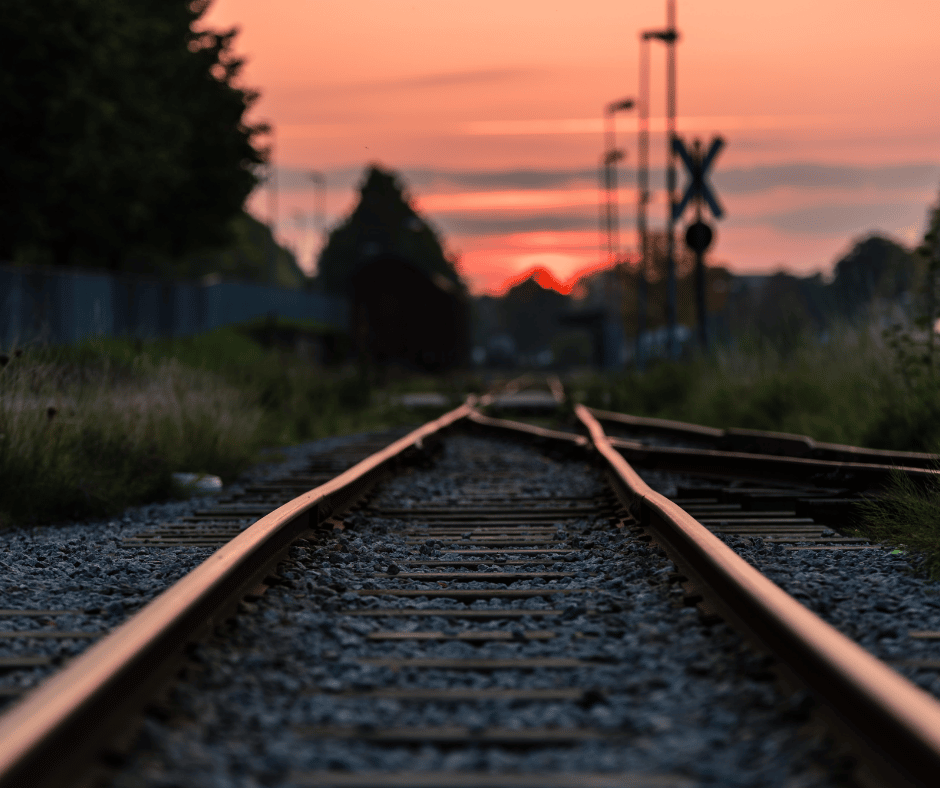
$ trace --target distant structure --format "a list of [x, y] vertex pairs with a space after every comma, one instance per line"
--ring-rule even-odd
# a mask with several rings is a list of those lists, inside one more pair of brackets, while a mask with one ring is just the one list
[[354, 352], [365, 362], [382, 367], [396, 365], [427, 371], [441, 371], [466, 364], [469, 354], [469, 295], [451, 260], [446, 255], [437, 233], [414, 209], [394, 174], [372, 164], [366, 171], [360, 190], [360, 201], [350, 216], [332, 231], [318, 261], [317, 285], [327, 293], [347, 298], [351, 307], [349, 332]]

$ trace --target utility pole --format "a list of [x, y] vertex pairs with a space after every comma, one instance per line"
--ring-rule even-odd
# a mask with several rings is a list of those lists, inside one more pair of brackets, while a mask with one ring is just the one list
[[678, 358], [678, 351], [676, 334], [677, 324], [677, 308], [676, 301], [677, 279], [675, 255], [675, 221], [673, 217], [675, 200], [676, 180], [676, 169], [672, 143], [676, 130], [676, 42], [678, 38], [676, 27], [676, 0], [667, 0], [667, 30], [668, 38], [663, 38], [667, 45], [667, 195], [668, 216], [667, 227], [667, 248], [666, 252], [668, 269], [667, 318], [669, 337], [668, 351], [671, 359]]
[[638, 277], [637, 328], [635, 358], [637, 369], [642, 371], [645, 366], [643, 339], [646, 332], [648, 265], [647, 207], [650, 195], [649, 190], [649, 41], [654, 35], [651, 30], [640, 34], [640, 45], [638, 120], [637, 220], [637, 232], [640, 258]]
[[[693, 232], [687, 232], [687, 244], [694, 251], [696, 260], [695, 273], [696, 307], [699, 344], [702, 354], [706, 354], [708, 350], [707, 307], [707, 282], [705, 269], [704, 256], [708, 244], [703, 242], [705, 238], [695, 238], [695, 232], [700, 232], [699, 228], [706, 226], [702, 220], [702, 197], [698, 196], [695, 201], [695, 209], [696, 221], [692, 226], [698, 228]], [[692, 157], [701, 171], [704, 154], [700, 140], [696, 139], [693, 145]], [[709, 243], [712, 238], [708, 237]]]
[[[623, 99], [607, 105], [605, 111], [605, 154], [604, 159], [607, 217], [608, 255], [608, 265], [612, 270], [604, 273], [604, 323], [602, 327], [603, 366], [615, 366], [619, 363], [620, 351], [623, 341], [623, 324], [622, 291], [626, 273], [620, 268], [619, 209], [617, 190], [616, 163], [624, 158], [624, 152], [616, 148], [615, 133], [615, 114], [619, 111], [625, 111], [633, 108], [635, 102], [631, 99]], [[621, 294], [616, 293], [613, 277], [620, 275]]]
[[619, 241], [619, 208], [617, 194], [616, 163], [624, 158], [624, 151], [616, 149], [614, 120], [616, 112], [628, 110], [634, 107], [634, 100], [627, 99], [608, 104], [605, 111], [605, 155], [604, 159], [605, 169], [606, 205], [608, 245], [608, 263], [615, 266], [619, 259], [620, 246]]
[[603, 167], [604, 171], [604, 187], [606, 211], [606, 230], [608, 254], [607, 261], [609, 266], [616, 266], [619, 256], [619, 223], [615, 212], [616, 200], [616, 163], [624, 158], [622, 150], [608, 149], [604, 155]]
[[637, 219], [643, 258], [638, 307], [638, 366], [642, 370], [644, 362], [642, 349], [639, 344], [639, 338], [645, 330], [647, 306], [648, 256], [649, 251], [646, 221], [646, 207], [649, 201], [648, 153], [649, 147], [649, 52], [647, 44], [650, 40], [659, 40], [667, 44], [667, 130], [666, 134], [667, 152], [667, 320], [669, 335], [668, 351], [672, 358], [678, 355], [675, 345], [676, 319], [676, 273], [675, 269], [673, 208], [676, 183], [675, 161], [672, 150], [672, 140], [675, 135], [676, 93], [676, 70], [675, 45], [678, 40], [675, 16], [675, 0], [667, 0], [667, 28], [663, 30], [652, 30], [641, 33], [640, 70], [640, 122], [639, 127], [640, 145], [638, 213]]

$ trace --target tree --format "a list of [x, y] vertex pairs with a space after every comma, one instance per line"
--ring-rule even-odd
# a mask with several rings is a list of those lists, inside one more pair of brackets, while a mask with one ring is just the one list
[[43, 3], [4, 3], [0, 9], [0, 188], [0, 258], [121, 269], [130, 256], [177, 257], [203, 247], [222, 246], [230, 240], [230, 223], [257, 181], [253, 170], [266, 159], [255, 143], [264, 126], [246, 124], [244, 114], [258, 95], [236, 85], [242, 62], [231, 53], [236, 31], [216, 32], [196, 29], [210, 0], [48, 0]]
[[272, 237], [271, 229], [247, 212], [242, 211], [229, 223], [234, 242], [225, 247], [187, 254], [168, 265], [167, 272], [176, 278], [189, 279], [212, 277], [233, 281], [253, 282], [295, 289], [305, 288], [311, 281], [299, 266], [293, 252], [277, 243]]
[[435, 230], [414, 210], [408, 197], [395, 174], [372, 164], [367, 170], [360, 189], [360, 201], [350, 216], [338, 227], [332, 231], [318, 261], [317, 274], [318, 283], [325, 291], [343, 295], [347, 295], [354, 272], [368, 260], [379, 255], [392, 255], [407, 260], [431, 276], [442, 276], [463, 290], [464, 286], [456, 270], [453, 259], [449, 259]]
[[515, 341], [516, 347], [520, 353], [530, 355], [549, 348], [554, 337], [562, 329], [561, 318], [570, 308], [570, 302], [567, 297], [550, 288], [544, 287], [540, 284], [536, 273], [509, 289], [500, 300], [503, 316], [503, 324]]
[[833, 299], [835, 311], [850, 319], [871, 306], [874, 300], [878, 298], [893, 302], [912, 290], [916, 279], [917, 267], [915, 258], [908, 250], [891, 240], [877, 235], [872, 235], [855, 243], [849, 253], [836, 263], [835, 276], [828, 288]]

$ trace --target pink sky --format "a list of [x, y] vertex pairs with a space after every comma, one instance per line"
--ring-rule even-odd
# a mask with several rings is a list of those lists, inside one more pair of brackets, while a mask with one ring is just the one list
[[[327, 175], [327, 227], [350, 211], [363, 168], [372, 160], [400, 173], [417, 206], [442, 233], [474, 292], [492, 289], [526, 268], [542, 265], [562, 281], [603, 259], [598, 230], [597, 166], [602, 149], [601, 109], [612, 100], [637, 96], [638, 31], [665, 26], [665, 0], [602, 1], [478, 0], [468, 5], [434, 0], [351, 0], [333, 5], [306, 0], [215, 0], [205, 20], [211, 27], [240, 27], [235, 49], [246, 58], [244, 83], [262, 92], [254, 115], [273, 124], [278, 172], [277, 231], [308, 267], [323, 238], [312, 227], [314, 196], [305, 173], [314, 169]], [[739, 272], [827, 272], [854, 239], [876, 230], [909, 244], [918, 240], [940, 185], [940, 74], [940, 4], [933, 0], [841, 0], [756, 3], [751, 0], [678, 0], [678, 131], [688, 139], [721, 133], [727, 142], [715, 165], [713, 181], [728, 215], [718, 225], [712, 257]], [[617, 116], [618, 142], [627, 153], [619, 176], [623, 254], [634, 250], [636, 119], [630, 112]], [[665, 47], [657, 43], [652, 50], [653, 167], [662, 183]], [[259, 189], [248, 204], [263, 221], [272, 217], [271, 200]], [[665, 197], [660, 188], [650, 218], [654, 228], [664, 224]]]

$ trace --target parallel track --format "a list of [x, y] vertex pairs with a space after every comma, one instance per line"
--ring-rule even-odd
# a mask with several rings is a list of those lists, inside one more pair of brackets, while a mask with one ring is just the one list
[[[338, 614], [394, 620], [406, 616], [503, 623], [451, 637], [446, 631], [383, 629], [369, 636], [373, 642], [439, 643], [453, 637], [471, 642], [551, 640], [551, 620], [592, 609], [592, 590], [571, 585], [564, 569], [530, 568], [560, 562], [592, 540], [594, 532], [627, 532], [659, 543], [687, 579], [688, 602], [699, 601], [705, 616], [721, 616], [775, 656], [790, 681], [813, 692], [838, 730], [853, 742], [867, 780], [884, 786], [931, 785], [940, 771], [940, 704], [829, 626], [741, 559], [711, 532], [759, 533], [797, 548], [848, 549], [868, 547], [794, 511], [774, 509], [788, 502], [838, 501], [885, 478], [888, 458], [845, 447], [823, 446], [824, 457], [814, 457], [818, 444], [798, 457], [781, 457], [794, 436], [779, 436], [776, 456], [717, 448], [653, 447], [607, 437], [591, 411], [578, 405], [575, 412], [589, 437], [487, 418], [468, 403], [433, 421], [265, 515], [263, 488], [254, 502], [237, 501], [138, 539], [179, 545], [223, 543], [217, 553], [122, 626], [28, 696], [0, 720], [0, 786], [64, 786], [146, 702], [179, 665], [186, 646], [232, 614], [241, 599], [259, 592], [292, 543], [315, 545], [332, 538], [345, 510], [358, 503], [379, 478], [460, 424], [541, 444], [551, 450], [597, 457], [610, 478], [611, 493], [598, 499], [533, 494], [525, 489], [539, 481], [504, 468], [497, 478], [483, 464], [461, 475], [459, 499], [428, 497], [406, 511], [362, 509], [371, 516], [405, 520], [408, 526], [395, 537], [412, 546], [415, 557], [376, 576], [440, 586], [362, 591], [359, 596], [380, 599], [380, 606], [341, 608]], [[592, 774], [508, 776], [386, 773], [298, 776], [300, 784], [359, 786], [536, 786], [683, 785], [682, 777]], [[308, 730], [309, 737], [351, 738], [391, 746], [433, 741], [441, 746], [481, 745], [550, 746], [615, 734], [590, 729], [470, 730], [458, 724], [425, 729]], [[509, 655], [503, 665], [490, 660], [449, 661], [432, 655], [375, 657], [375, 666], [393, 669], [479, 671], [542, 669], [574, 672], [586, 666], [577, 659], [533, 658], [530, 666]], [[648, 487], [624, 457], [655, 467], [728, 482], [685, 491], [684, 509]], [[535, 703], [586, 697], [591, 688], [576, 685], [553, 689], [519, 689], [514, 700]], [[409, 687], [398, 694], [414, 702], [437, 700], [448, 691]], [[689, 427], [683, 436], [700, 445], [728, 437]], [[910, 454], [911, 476], [925, 478], [933, 474], [924, 458]], [[749, 448], [770, 446], [774, 437], [751, 433]], [[510, 624], [523, 616], [545, 625], [521, 631]], [[546, 587], [513, 589], [513, 581], [539, 579]], [[682, 435], [681, 424], [647, 425]], [[739, 482], [741, 478], [772, 482], [764, 489]], [[299, 491], [321, 479], [311, 475], [297, 481]], [[525, 599], [547, 599], [548, 605], [524, 608]], [[447, 547], [442, 553], [421, 551], [428, 542]], [[503, 600], [490, 609], [470, 604], [479, 600]], [[593, 524], [586, 530], [573, 524], [588, 517]], [[513, 690], [502, 688], [498, 697], [512, 699]], [[555, 385], [550, 398], [557, 403], [561, 395]], [[481, 573], [480, 562], [496, 565]], [[425, 600], [416, 609], [407, 600]], [[742, 497], [734, 503], [735, 484]]]

